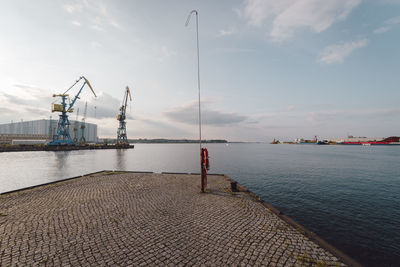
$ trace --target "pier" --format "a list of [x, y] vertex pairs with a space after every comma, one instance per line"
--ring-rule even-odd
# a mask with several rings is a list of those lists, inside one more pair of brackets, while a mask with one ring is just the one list
[[358, 264], [266, 203], [237, 183], [237, 192], [232, 192], [231, 187], [232, 179], [223, 175], [209, 175], [207, 193], [200, 193], [200, 175], [165, 173], [104, 172], [102, 172], [21, 190], [0, 194], [0, 266], [31, 265], [56, 266], [64, 265], [79, 266], [149, 266], [153, 265], [172, 266], [238, 266], [242, 265], [257, 266], [357, 266]]
[[62, 145], [58, 146], [42, 145], [0, 145], [0, 152], [9, 152], [44, 151], [64, 151], [81, 150], [85, 150], [108, 149], [129, 149], [134, 148], [134, 144], [128, 145], [118, 145], [114, 144], [108, 145], [101, 145], [95, 144], [97, 145]]

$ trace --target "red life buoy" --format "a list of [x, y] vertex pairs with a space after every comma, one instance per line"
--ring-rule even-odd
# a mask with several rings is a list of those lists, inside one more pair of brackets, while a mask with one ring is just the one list
[[208, 171], [210, 167], [209, 165], [209, 161], [208, 150], [206, 148], [202, 148], [202, 163], [205, 167]]

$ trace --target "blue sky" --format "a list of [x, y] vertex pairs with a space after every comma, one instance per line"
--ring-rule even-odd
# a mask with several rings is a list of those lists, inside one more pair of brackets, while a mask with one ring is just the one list
[[236, 141], [269, 141], [274, 138], [282, 139], [322, 137], [343, 137], [347, 135], [381, 137], [400, 134], [399, 102], [400, 38], [400, 0], [312, 0], [160, 1], [151, 0], [79, 1], [21, 0], [3, 2], [0, 12], [0, 123], [15, 121], [58, 117], [50, 109], [53, 93], [61, 93], [83, 74], [89, 79], [99, 97], [93, 98], [87, 88], [76, 105], [82, 115], [84, 103], [88, 101], [88, 121], [99, 124], [99, 137], [115, 137], [118, 124], [116, 117], [126, 84], [132, 89], [134, 100], [128, 109], [129, 117], [127, 128], [129, 138], [197, 138], [197, 84], [195, 24], [193, 19], [188, 27], [183, 26], [191, 9], [199, 10], [200, 50], [203, 138], [220, 138]]

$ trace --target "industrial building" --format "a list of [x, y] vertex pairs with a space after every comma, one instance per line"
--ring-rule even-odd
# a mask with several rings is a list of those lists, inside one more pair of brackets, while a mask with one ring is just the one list
[[[5, 135], [10, 136], [15, 139], [18, 139], [18, 136], [24, 136], [24, 140], [28, 136], [32, 136], [32, 139], [36, 139], [39, 137], [43, 138], [44, 137], [49, 140], [52, 140], [57, 130], [58, 120], [49, 120], [43, 119], [41, 120], [25, 121], [8, 123], [6, 124], [0, 124], [0, 135]], [[97, 125], [95, 124], [85, 122], [84, 135], [86, 142], [92, 143], [98, 141], [97, 130]], [[72, 139], [76, 138], [78, 140], [81, 138], [82, 134], [81, 126], [83, 122], [71, 120], [70, 122], [69, 131]]]

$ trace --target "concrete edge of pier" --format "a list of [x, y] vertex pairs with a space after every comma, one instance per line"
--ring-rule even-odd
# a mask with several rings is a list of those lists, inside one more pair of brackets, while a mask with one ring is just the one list
[[[291, 218], [280, 211], [272, 205], [266, 202], [259, 196], [249, 190], [243, 186], [233, 179], [224, 174], [210, 174], [208, 175], [218, 176], [222, 176], [229, 181], [237, 183], [237, 187], [239, 192], [243, 192], [247, 193], [256, 201], [260, 203], [270, 211], [287, 223], [292, 226], [299, 231], [305, 236], [321, 247], [329, 252], [338, 258], [344, 263], [349, 266], [357, 267], [362, 266], [361, 264], [330, 244], [324, 240], [316, 234], [310, 231], [301, 225]], [[8, 191], [4, 192], [0, 192], [0, 195], [6, 195], [21, 192], [43, 186], [55, 184], [75, 179], [84, 177], [103, 173], [106, 175], [110, 175], [120, 173], [146, 173], [150, 174], [156, 172], [146, 171], [130, 171], [108, 170], [103, 170], [94, 172], [67, 178], [55, 181], [35, 185], [18, 189]], [[201, 175], [198, 173], [172, 172], [162, 172], [160, 174], [194, 175]]]

